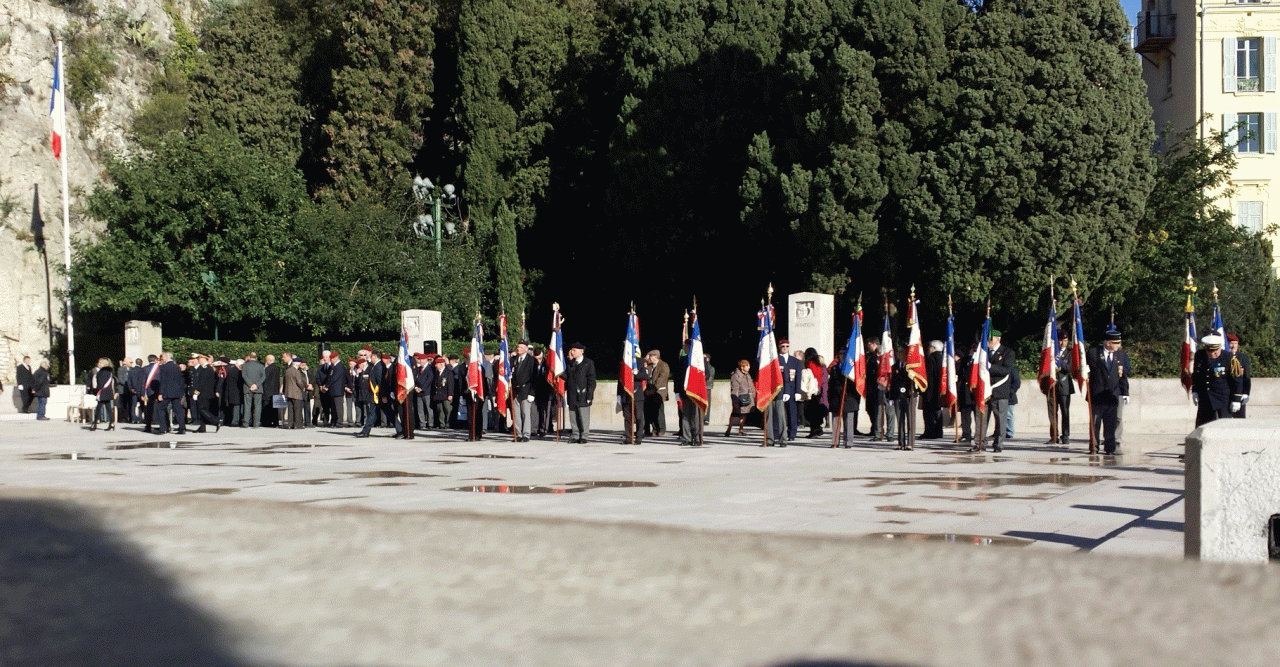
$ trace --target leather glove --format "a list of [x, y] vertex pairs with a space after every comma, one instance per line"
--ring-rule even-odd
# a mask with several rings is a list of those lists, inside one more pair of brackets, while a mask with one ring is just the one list
[[1241, 409], [1242, 405], [1239, 401], [1233, 401], [1230, 405], [1230, 409], [1232, 413], [1236, 413]]
[[1128, 405], [1130, 401], [1130, 397], [1128, 396], [1122, 396], [1123, 402], [1126, 405]]
[[1244, 394], [1240, 395], [1240, 403], [1243, 405], [1248, 403], [1249, 399], [1249, 395], [1247, 394]]
[[1194, 405], [1198, 406], [1198, 394], [1194, 393], [1190, 396]]

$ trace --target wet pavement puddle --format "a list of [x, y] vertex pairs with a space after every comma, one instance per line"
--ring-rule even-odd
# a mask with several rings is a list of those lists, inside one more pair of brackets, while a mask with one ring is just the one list
[[740, 459], [764, 459], [769, 457], [762, 456], [744, 455], [734, 457]]
[[353, 460], [357, 460], [370, 459], [375, 458], [372, 456], [357, 456], [353, 457], [348, 457], [337, 459], [339, 460], [348, 461]]
[[376, 487], [403, 486], [415, 485], [415, 483], [409, 482], [384, 482], [382, 483], [376, 483], [368, 484], [365, 486]]
[[367, 496], [347, 496], [345, 497], [335, 497], [314, 499], [298, 502], [295, 504], [306, 504], [322, 502], [355, 499], [361, 499], [369, 497]]
[[108, 446], [104, 449], [111, 450], [157, 449], [187, 449], [196, 447], [201, 445], [201, 443], [189, 441], [159, 441], [155, 442], [133, 443], [111, 445]]
[[504, 478], [488, 477], [477, 477], [475, 478], [469, 478], [461, 481], [505, 481]]
[[582, 481], [563, 484], [539, 485], [480, 485], [449, 488], [444, 490], [480, 493], [494, 493], [527, 494], [535, 493], [550, 494], [559, 494], [578, 493], [593, 488], [645, 488], [658, 487], [657, 483], [634, 481]]
[[683, 461], [661, 461], [660, 464], [679, 464], [685, 462]]
[[866, 535], [866, 537], [917, 542], [940, 542], [975, 545], [980, 546], [1001, 546], [1024, 547], [1034, 542], [1029, 540], [999, 536], [988, 536], [957, 534], [907, 533], [874, 533]]
[[1052, 485], [1066, 487], [1084, 486], [1102, 481], [1112, 480], [1116, 477], [1101, 475], [1081, 475], [1065, 473], [1028, 473], [1026, 474], [1007, 474], [991, 477], [931, 475], [908, 477], [878, 477], [872, 476], [827, 478], [825, 482], [862, 481], [865, 488], [873, 488], [893, 485], [902, 486], [935, 486], [940, 489], [951, 490], [991, 489], [1008, 486], [1025, 486]]
[[450, 464], [458, 464], [467, 463], [467, 461], [451, 460], [424, 460], [421, 462], [430, 463], [435, 463], [447, 465]]
[[75, 452], [77, 453], [61, 454], [44, 453], [27, 455], [26, 460], [66, 460], [87, 461], [110, 460], [121, 460], [116, 458], [106, 457], [96, 457], [88, 456]]
[[886, 512], [890, 512], [920, 514], [947, 514], [963, 516], [979, 516], [979, 513], [975, 511], [959, 512], [947, 510], [908, 507], [897, 505], [876, 506], [876, 511]]
[[440, 477], [443, 475], [439, 475], [420, 473], [414, 473], [399, 471], [354, 471], [352, 472], [339, 472], [336, 474], [350, 475], [354, 479], [385, 478], [410, 477]]
[[331, 481], [337, 481], [339, 478], [317, 478], [319, 479], [299, 480], [286, 480], [280, 483], [307, 485], [316, 485], [325, 484]]
[[533, 459], [536, 457], [510, 455], [492, 454], [458, 454], [446, 453], [440, 455], [448, 457], [474, 458], [491, 459]]
[[239, 491], [239, 489], [233, 488], [204, 488], [200, 489], [196, 489], [174, 493], [173, 495], [194, 495], [199, 494], [222, 495], [227, 495], [235, 493]]

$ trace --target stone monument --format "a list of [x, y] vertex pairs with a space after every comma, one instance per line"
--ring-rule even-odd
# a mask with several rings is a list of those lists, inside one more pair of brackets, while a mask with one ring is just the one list
[[436, 353], [442, 353], [442, 320], [440, 311], [426, 310], [404, 310], [401, 314], [402, 326], [407, 335], [409, 354], [425, 352], [424, 341], [434, 341]]
[[827, 294], [805, 292], [788, 295], [788, 323], [787, 336], [792, 352], [803, 351], [810, 347], [814, 347], [827, 364], [833, 359], [834, 347], [834, 296]]
[[157, 322], [132, 320], [125, 323], [124, 338], [124, 358], [130, 360], [141, 359], [145, 362], [148, 355], [158, 355], [163, 351], [162, 332], [161, 324]]

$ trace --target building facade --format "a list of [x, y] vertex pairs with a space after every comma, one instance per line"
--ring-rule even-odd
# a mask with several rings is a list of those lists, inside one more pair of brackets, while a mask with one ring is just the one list
[[[1234, 211], [1236, 223], [1252, 230], [1280, 227], [1280, 126], [1276, 125], [1280, 104], [1277, 82], [1277, 38], [1280, 34], [1280, 0], [1145, 0], [1135, 28], [1134, 46], [1143, 61], [1143, 72], [1157, 132], [1178, 132], [1195, 126], [1199, 118], [1207, 118], [1199, 133], [1203, 138], [1211, 128], [1229, 131], [1228, 140], [1236, 143], [1238, 165], [1231, 177], [1232, 196], [1219, 204]], [[1273, 270], [1280, 270], [1280, 251], [1273, 258]], [[1272, 234], [1273, 247], [1280, 249], [1280, 235]]]

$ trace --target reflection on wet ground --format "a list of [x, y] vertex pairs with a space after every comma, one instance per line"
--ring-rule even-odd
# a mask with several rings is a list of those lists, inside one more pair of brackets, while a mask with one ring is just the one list
[[914, 508], [897, 505], [876, 506], [877, 511], [886, 512], [893, 512], [919, 514], [952, 514], [962, 516], [977, 516], [980, 514], [975, 511], [959, 512], [944, 510], [940, 510], [921, 508]]
[[256, 447], [231, 447], [229, 451], [235, 451], [245, 453], [258, 454], [275, 452], [279, 450], [304, 449], [311, 449], [323, 447], [349, 447], [345, 445], [319, 444], [301, 444], [291, 443], [289, 444], [279, 444]]
[[437, 475], [421, 473], [413, 473], [401, 471], [354, 471], [352, 472], [339, 472], [336, 474], [351, 475], [353, 479], [376, 478], [415, 477], [439, 477], [442, 475]]
[[415, 483], [409, 482], [384, 482], [382, 483], [376, 483], [368, 484], [365, 486], [376, 487], [403, 486], [415, 485]]
[[186, 491], [178, 492], [172, 495], [191, 495], [200, 494], [223, 495], [227, 495], [235, 493], [239, 491], [239, 489], [233, 488], [203, 488], [201, 489], [195, 489]]
[[582, 481], [563, 484], [541, 485], [484, 485], [457, 487], [444, 489], [450, 491], [459, 491], [481, 493], [501, 493], [524, 494], [534, 493], [553, 494], [579, 493], [591, 488], [643, 488], [658, 487], [657, 483], [634, 481]]
[[345, 497], [334, 497], [314, 499], [296, 502], [296, 504], [306, 504], [329, 501], [356, 499], [361, 499], [369, 497], [367, 496], [347, 496]]
[[497, 459], [533, 459], [536, 457], [510, 455], [490, 454], [458, 454], [446, 453], [441, 456], [453, 457], [470, 458]]
[[84, 455], [74, 451], [73, 453], [65, 454], [41, 453], [28, 455], [24, 458], [28, 460], [70, 460], [85, 461], [108, 460], [120, 460], [115, 458], [105, 457], [93, 457]]
[[467, 461], [449, 460], [423, 460], [422, 462], [428, 463], [449, 464], [458, 464], [467, 463]]
[[661, 461], [660, 464], [677, 464], [682, 463], [685, 461]]
[[330, 481], [334, 481], [338, 478], [317, 478], [319, 479], [299, 480], [286, 480], [281, 483], [292, 484], [315, 485], [325, 484]]
[[946, 542], [986, 546], [990, 545], [1023, 547], [1031, 544], [1033, 540], [1028, 540], [999, 536], [983, 536], [958, 534], [900, 533], [874, 533], [866, 536], [876, 538], [924, 542]]
[[353, 457], [348, 457], [337, 459], [347, 461], [354, 460], [371, 459], [375, 457], [369, 456], [357, 456]]
[[188, 441], [157, 441], [155, 442], [148, 442], [110, 445], [104, 448], [110, 450], [157, 449], [184, 449], [193, 448], [200, 445], [200, 443]]
[[461, 481], [504, 481], [504, 478], [490, 477], [477, 477], [475, 478], [469, 478]]
[[763, 456], [741, 455], [734, 458], [743, 459], [763, 459], [768, 457]]
[[963, 476], [929, 475], [910, 477], [858, 477], [826, 478], [827, 482], [861, 481], [868, 482], [863, 487], [872, 488], [893, 485], [933, 485], [940, 489], [953, 490], [989, 489], [1007, 486], [1034, 486], [1043, 484], [1070, 487], [1087, 485], [1102, 481], [1116, 479], [1112, 476], [1096, 475], [1081, 475], [1065, 473], [1027, 473], [1025, 474], [1007, 474], [988, 476]]

